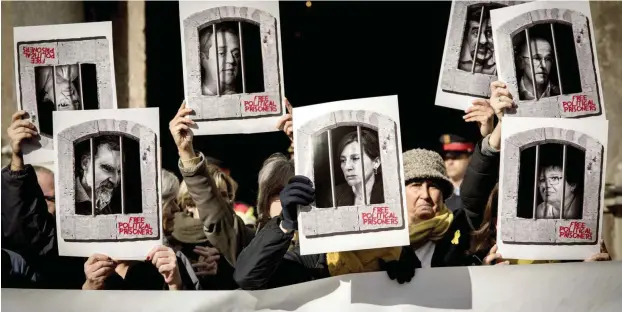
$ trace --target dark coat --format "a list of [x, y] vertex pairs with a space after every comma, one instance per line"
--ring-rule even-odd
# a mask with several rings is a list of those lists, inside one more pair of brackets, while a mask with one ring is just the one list
[[460, 195], [452, 194], [449, 198], [445, 200], [445, 203], [449, 210], [453, 212], [454, 212], [461, 208], [462, 204], [461, 198]]
[[[355, 201], [355, 196], [350, 185], [346, 183], [335, 186], [335, 197], [337, 202], [335, 207], [346, 206], [353, 206]], [[372, 188], [370, 196], [370, 204], [379, 204], [384, 203], [384, 190], [383, 185], [382, 176], [378, 176]], [[333, 204], [332, 203], [332, 194], [326, 202]]]
[[309, 255], [301, 256], [296, 246], [293, 251], [288, 251], [295, 232], [284, 233], [279, 226], [282, 217], [276, 217], [269, 220], [245, 249], [239, 255], [233, 276], [240, 289], [248, 290], [267, 289], [285, 286], [305, 282], [330, 276], [326, 263], [326, 254]]
[[55, 217], [49, 213], [42, 191], [37, 181], [36, 174], [32, 166], [26, 165], [23, 171], [11, 171], [9, 166], [2, 169], [1, 175], [2, 183], [2, 247], [20, 254], [41, 277], [37, 282], [36, 287], [45, 288], [80, 289], [85, 280], [83, 266], [86, 259], [77, 257], [59, 257], [57, 246]]

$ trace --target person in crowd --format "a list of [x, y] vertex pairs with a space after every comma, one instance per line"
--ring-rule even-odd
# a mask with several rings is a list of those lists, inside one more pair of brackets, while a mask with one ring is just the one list
[[171, 172], [165, 169], [162, 169], [162, 205], [163, 209], [162, 218], [162, 226], [165, 237], [170, 237], [174, 230], [175, 222], [175, 214], [181, 211], [176, 198], [180, 188], [179, 179]]
[[[24, 163], [22, 151], [22, 145], [29, 140], [39, 138], [39, 132], [33, 123], [26, 119], [27, 113], [23, 111], [17, 111], [12, 117], [11, 124], [7, 130], [12, 152], [10, 165], [2, 169], [2, 245], [11, 259], [19, 259], [15, 254], [19, 255], [37, 275], [36, 284], [30, 286], [43, 288], [79, 289], [84, 281], [84, 275], [82, 271], [83, 258], [73, 257], [59, 257], [56, 238], [56, 220], [50, 209], [42, 188], [38, 182], [41, 181], [32, 166]], [[54, 196], [47, 189], [45, 193]]]
[[[361, 130], [360, 144], [357, 131], [353, 131], [345, 135], [340, 141], [338, 145], [338, 153], [340, 166], [346, 183], [340, 184], [335, 187], [335, 207], [383, 203], [384, 199], [382, 174], [380, 158], [380, 151], [377, 134], [369, 130]], [[330, 204], [325, 206], [333, 206], [331, 194], [324, 200]]]
[[[503, 259], [496, 244], [496, 231], [498, 206], [498, 178], [501, 143], [501, 126], [505, 110], [516, 106], [504, 82], [496, 81], [491, 84], [491, 97], [490, 102], [499, 121], [492, 134], [484, 138], [482, 152], [476, 161], [472, 161], [469, 167], [473, 167], [476, 174], [467, 173], [463, 190], [463, 196], [471, 199], [473, 204], [485, 207], [480, 225], [470, 234], [470, 247], [467, 253], [471, 256], [470, 263], [476, 265], [483, 264], [487, 265], [494, 264], [528, 264], [557, 262], [548, 260], [541, 260], [537, 261], [520, 259]], [[591, 256], [584, 261], [602, 261], [611, 260], [603, 243], [600, 252]]]
[[473, 143], [469, 142], [460, 136], [453, 134], [443, 134], [440, 139], [442, 154], [445, 164], [446, 171], [454, 186], [454, 190], [453, 195], [446, 199], [446, 204], [451, 211], [455, 211], [461, 207], [460, 194], [460, 189], [466, 170], [475, 147]]
[[[520, 46], [517, 57], [517, 71], [519, 82], [518, 86], [521, 100], [532, 100], [559, 95], [560, 91], [558, 85], [550, 78], [555, 72], [555, 63], [552, 46], [548, 39], [542, 37], [534, 36], [530, 38], [531, 58], [526, 40]], [[534, 90], [537, 92], [534, 96]]]
[[261, 230], [262, 227], [267, 224], [270, 219], [280, 215], [282, 209], [279, 194], [287, 184], [290, 178], [294, 176], [295, 169], [293, 160], [280, 153], [275, 153], [265, 160], [258, 174], [258, 193], [257, 202], [258, 214], [257, 231]]
[[[491, 22], [489, 11], [483, 6], [480, 7], [467, 13], [467, 19], [460, 58], [458, 68], [465, 71], [490, 75], [496, 75], [496, 64], [494, 54], [494, 49]], [[484, 15], [482, 18], [482, 9]], [[482, 23], [480, 26], [480, 19]]]
[[201, 66], [202, 72], [202, 95], [222, 95], [239, 93], [239, 88], [241, 83], [240, 78], [241, 57], [240, 42], [237, 29], [237, 22], [235, 27], [231, 26], [226, 22], [215, 24], [216, 32], [216, 36], [214, 36], [214, 28], [210, 26], [203, 28], [199, 33]]
[[[233, 197], [229, 197], [229, 190], [233, 194], [235, 190], [226, 189], [227, 194], [222, 193], [223, 189], [219, 189], [202, 153], [196, 153], [193, 146], [193, 134], [191, 128], [195, 124], [188, 116], [193, 110], [187, 107], [183, 102], [177, 114], [169, 124], [169, 128], [177, 146], [180, 157], [178, 166], [193, 202], [196, 206], [199, 217], [202, 222], [205, 235], [211, 245], [220, 251], [227, 264], [234, 268], [239, 253], [254, 237], [253, 231], [247, 228], [244, 223], [233, 211]], [[219, 263], [219, 270], [223, 269], [223, 263]], [[226, 180], [227, 175], [223, 175]]]
[[[542, 201], [536, 206], [536, 218], [541, 219], [560, 219], [561, 216], [564, 219], [581, 219], [582, 205], [583, 200], [582, 196], [583, 192], [578, 181], [583, 173], [583, 170], [569, 170], [568, 168], [564, 174], [562, 160], [557, 157], [550, 157], [550, 154], [543, 150], [546, 146], [541, 147], [541, 152], [538, 181], [538, 191]], [[573, 158], [580, 157], [584, 155], [574, 155], [571, 148], [567, 153], [568, 163], [576, 163]], [[563, 215], [560, 216], [561, 212], [562, 198], [563, 196]]]
[[237, 215], [244, 221], [245, 225], [251, 229], [255, 230], [256, 228], [257, 220], [254, 214], [254, 208], [246, 204], [240, 202], [236, 202], [234, 206], [234, 210]]
[[41, 166], [33, 166], [37, 177], [37, 181], [42, 190], [48, 208], [48, 212], [53, 215], [55, 215], [55, 188], [54, 173], [49, 169], [45, 167]]
[[119, 261], [102, 254], [95, 254], [88, 258], [84, 265], [84, 272], [86, 279], [82, 287], [83, 290], [178, 290], [193, 289], [194, 286], [186, 270], [181, 270], [178, 266], [178, 259], [173, 249], [165, 246], [155, 246], [148, 254], [145, 261]]
[[175, 228], [169, 241], [170, 245], [176, 252], [178, 258], [183, 259], [191, 279], [196, 289], [209, 290], [234, 289], [236, 288], [232, 278], [233, 271], [232, 267], [228, 272], [218, 269], [218, 264], [220, 260], [220, 252], [215, 248], [211, 247], [203, 230], [203, 225], [200, 219], [194, 218], [192, 214], [188, 212], [180, 212], [175, 214]]
[[117, 201], [113, 200], [113, 195], [118, 192], [118, 188], [120, 184], [121, 160], [119, 140], [117, 136], [106, 136], [93, 137], [94, 155], [92, 164], [91, 160], [91, 151], [88, 147], [80, 154], [75, 156], [80, 160], [80, 166], [76, 176], [76, 188], [75, 192], [76, 200], [76, 214], [85, 215], [96, 215], [121, 213], [121, 208]]

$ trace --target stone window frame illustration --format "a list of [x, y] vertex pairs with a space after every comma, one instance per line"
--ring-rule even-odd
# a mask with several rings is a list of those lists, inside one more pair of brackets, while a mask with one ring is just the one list
[[[498, 75], [507, 85], [510, 92], [514, 96], [518, 109], [508, 112], [517, 116], [528, 117], [539, 117], [568, 118], [600, 115], [602, 111], [602, 105], [600, 101], [594, 54], [592, 47], [593, 36], [590, 31], [588, 17], [577, 11], [560, 8], [551, 8], [533, 10], [519, 15], [492, 30], [497, 33], [495, 47], [503, 57], [511, 61], [506, 66], [499, 68]], [[553, 27], [555, 23], [565, 25], [570, 25], [572, 29], [580, 79], [581, 93], [564, 94], [562, 89], [560, 95], [531, 100], [519, 100], [518, 78], [516, 72], [513, 38], [521, 32], [525, 32], [526, 39], [529, 43], [529, 29], [533, 26], [550, 23], [556, 62], [558, 62], [555, 34]], [[594, 110], [577, 111], [565, 110], [565, 104], [574, 103], [578, 99], [594, 102]], [[557, 71], [561, 89], [560, 68]]]
[[[346, 234], [374, 232], [403, 229], [406, 225], [403, 207], [403, 186], [401, 182], [400, 159], [401, 155], [398, 148], [398, 127], [396, 122], [387, 116], [374, 112], [363, 110], [338, 110], [317, 117], [303, 125], [297, 131], [297, 135], [295, 140], [296, 148], [300, 155], [298, 159], [302, 164], [313, 164], [315, 159], [314, 150], [314, 138], [327, 131], [344, 126], [357, 126], [359, 138], [361, 128], [368, 128], [378, 132], [383, 183], [384, 203], [363, 205], [343, 206], [328, 208], [317, 208], [314, 203], [310, 206], [300, 207], [300, 216], [303, 220], [301, 231], [308, 238]], [[390, 225], [386, 224], [374, 225], [362, 224], [362, 213], [372, 213], [374, 207], [385, 207], [397, 217], [397, 224]], [[308, 177], [314, 182], [314, 165], [305, 165], [302, 174]], [[329, 157], [331, 165], [331, 184], [335, 183], [330, 150]], [[329, 150], [333, 149], [329, 140]]]
[[[445, 58], [444, 57], [441, 78], [441, 89], [446, 92], [468, 95], [485, 98], [490, 98], [490, 83], [497, 80], [497, 76], [479, 73], [469, 72], [458, 69], [458, 64], [460, 59], [465, 33], [465, 28], [467, 24], [467, 17], [469, 10], [473, 7], [477, 7], [482, 6], [486, 7], [495, 6], [504, 7], [524, 3], [527, 1], [452, 1], [453, 11], [451, 17], [449, 35], [447, 42]], [[486, 10], [482, 10], [482, 18], [484, 14]]]
[[[277, 19], [269, 13], [262, 10], [250, 7], [222, 6], [198, 12], [183, 20], [185, 49], [187, 101], [189, 107], [193, 108], [195, 112], [192, 118], [199, 121], [218, 120], [229, 120], [276, 116], [280, 116], [282, 111], [281, 102], [281, 89], [277, 25]], [[208, 27], [216, 27], [219, 22], [237, 21], [241, 32], [241, 23], [248, 23], [259, 26], [261, 43], [264, 88], [264, 92], [245, 93], [211, 96], [202, 94], [201, 87], [201, 73], [199, 39], [199, 30]], [[269, 103], [276, 110], [270, 111], [252, 109], [252, 105], [258, 102]], [[244, 58], [242, 53], [242, 71], [244, 75]], [[245, 107], [250, 103], [251, 107]], [[245, 83], [243, 78], [243, 89]]]
[[[507, 138], [504, 145], [503, 186], [503, 191], [501, 195], [502, 213], [499, 217], [500, 223], [501, 238], [504, 244], [563, 245], [593, 245], [598, 243], [598, 230], [600, 225], [599, 214], [601, 201], [600, 197], [602, 186], [604, 149], [602, 144], [592, 137], [575, 130], [547, 127], [517, 133]], [[518, 197], [521, 157], [521, 152], [529, 148], [547, 143], [554, 143], [571, 146], [585, 152], [582, 213], [582, 219], [536, 219], [534, 214], [531, 219], [518, 217]], [[560, 227], [569, 227], [574, 222], [583, 222], [592, 234], [592, 239], [588, 241], [578, 238], [560, 237]]]
[[[39, 130], [39, 117], [37, 104], [35, 68], [42, 66], [54, 66], [54, 73], [57, 66], [72, 65], [91, 64], [95, 65], [99, 109], [115, 109], [115, 95], [111, 72], [111, 59], [108, 39], [104, 36], [92, 37], [30, 41], [21, 41], [16, 44], [18, 57], [17, 58], [21, 109], [27, 112], [31, 120]], [[22, 51], [25, 45], [29, 47], [53, 48], [55, 57], [46, 59], [42, 64], [32, 64]], [[51, 135], [41, 134], [39, 143], [42, 148], [54, 150], [54, 143]], [[84, 106], [82, 92], [80, 92], [81, 106]], [[79, 69], [79, 80], [83, 76]], [[82, 82], [79, 87], [82, 88]]]
[[[57, 186], [58, 193], [63, 195], [57, 197], [57, 212], [60, 216], [62, 240], [81, 242], [87, 241], [104, 242], [150, 240], [160, 238], [160, 224], [159, 207], [160, 203], [158, 181], [159, 172], [157, 135], [154, 131], [143, 125], [132, 121], [112, 119], [102, 119], [89, 121], [67, 128], [58, 133], [56, 137], [58, 147], [57, 154], [59, 182]], [[119, 136], [121, 157], [123, 157], [123, 137], [139, 141], [140, 172], [141, 178], [142, 213], [125, 213], [123, 192], [124, 166], [121, 166], [121, 196], [122, 210], [120, 214], [98, 215], [82, 215], [76, 214], [75, 205], [75, 172], [75, 145], [90, 139], [91, 151], [93, 147], [93, 138], [103, 135]], [[144, 217], [145, 223], [150, 225], [153, 230], [151, 235], [133, 234], [120, 234], [117, 227], [120, 222], [129, 223], [131, 217]], [[91, 165], [94, 165], [93, 156], [91, 152]]]

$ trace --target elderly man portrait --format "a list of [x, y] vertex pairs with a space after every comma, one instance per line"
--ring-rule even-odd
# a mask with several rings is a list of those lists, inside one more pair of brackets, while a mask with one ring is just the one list
[[[216, 36], [214, 36], [214, 26], [210, 25], [199, 31], [200, 54], [201, 64], [201, 87], [203, 95], [218, 95], [235, 94], [240, 92], [241, 78], [241, 58], [240, 41], [237, 28], [229, 25], [226, 22], [215, 24], [216, 32]], [[217, 88], [218, 82], [220, 85], [219, 91]]]
[[79, 160], [79, 168], [76, 168], [76, 187], [75, 191], [76, 207], [76, 214], [85, 215], [89, 215], [93, 214], [93, 204], [94, 206], [94, 215], [121, 213], [121, 208], [118, 202], [120, 181], [121, 161], [119, 138], [115, 136], [103, 136], [94, 138], [93, 151], [93, 164], [91, 161], [91, 151], [88, 149], [80, 155], [76, 155]]
[[[496, 64], [494, 56], [494, 50], [491, 24], [488, 11], [485, 7], [481, 7], [475, 10], [470, 10], [467, 15], [467, 22], [465, 26], [465, 30], [460, 58], [458, 68], [465, 71], [471, 72], [472, 68], [474, 73], [478, 73], [490, 75], [496, 75]], [[484, 9], [484, 17], [481, 19], [482, 11]], [[482, 21], [482, 25], [480, 25], [480, 18]], [[476, 63], [473, 69], [473, 62]]]
[[531, 59], [526, 41], [522, 42], [518, 47], [516, 59], [517, 63], [517, 70], [518, 86], [521, 100], [532, 100], [537, 98], [534, 95], [534, 84], [538, 99], [553, 96], [559, 95], [560, 91], [558, 85], [552, 79], [556, 71], [553, 47], [549, 40], [543, 37], [531, 36], [530, 40]]

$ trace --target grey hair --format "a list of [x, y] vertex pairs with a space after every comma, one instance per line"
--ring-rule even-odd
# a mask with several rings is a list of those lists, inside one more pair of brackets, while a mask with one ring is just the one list
[[278, 196], [281, 191], [289, 181], [290, 178], [294, 176], [295, 172], [294, 162], [288, 157], [280, 153], [277, 153], [272, 155], [264, 161], [263, 165], [258, 175], [258, 186], [257, 211], [259, 219], [259, 225], [264, 224], [270, 217], [269, 213], [270, 207], [270, 199], [274, 196]]
[[175, 198], [177, 194], [180, 187], [180, 182], [176, 175], [166, 169], [162, 169], [162, 201], [165, 202]]

